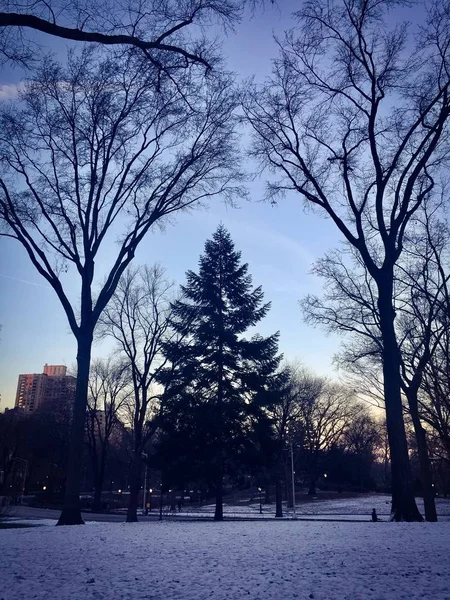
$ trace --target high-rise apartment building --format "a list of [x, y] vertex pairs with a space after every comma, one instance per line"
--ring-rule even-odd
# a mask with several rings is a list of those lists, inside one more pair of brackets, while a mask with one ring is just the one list
[[67, 372], [67, 367], [63, 365], [51, 365], [45, 364], [44, 366], [43, 373], [50, 376], [66, 376]]
[[44, 393], [47, 375], [43, 374], [20, 374], [18, 380], [18, 384], [17, 389], [15, 406], [20, 408], [28, 412], [32, 412], [38, 408]]
[[44, 365], [44, 372], [39, 374], [19, 374], [15, 406], [22, 409], [27, 412], [32, 412], [47, 405], [55, 407], [63, 405], [72, 404], [75, 396], [75, 388], [76, 378], [67, 375], [67, 367], [60, 365]]

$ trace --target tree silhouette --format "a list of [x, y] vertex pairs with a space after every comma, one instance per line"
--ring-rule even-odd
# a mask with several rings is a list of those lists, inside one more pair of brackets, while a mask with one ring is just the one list
[[111, 356], [106, 360], [94, 360], [90, 370], [86, 428], [88, 450], [91, 460], [94, 483], [94, 501], [93, 506], [95, 510], [100, 510], [102, 506], [101, 496], [103, 489], [106, 469], [111, 447], [115, 433], [119, 435], [123, 426], [120, 419], [120, 414], [130, 394], [130, 376], [128, 366], [123, 362], [115, 362]]
[[[226, 199], [236, 192], [236, 147], [233, 131], [236, 100], [230, 79], [216, 72], [206, 79], [194, 67], [164, 73], [143, 63], [141, 58], [129, 54], [104, 57], [94, 47], [77, 55], [71, 54], [66, 68], [46, 59], [17, 101], [0, 113], [0, 234], [16, 240], [22, 245], [34, 266], [56, 292], [77, 342], [77, 387], [72, 429], [65, 502], [60, 524], [79, 524], [80, 457], [82, 453], [91, 349], [95, 327], [102, 312], [111, 298], [122, 275], [134, 257], [137, 247], [153, 225], [169, 215], [220, 195]], [[117, 243], [106, 257], [107, 266], [99, 281], [97, 263], [100, 251], [113, 240]], [[79, 280], [79, 303], [68, 295], [65, 273]]]
[[376, 287], [383, 348], [384, 394], [392, 467], [393, 516], [397, 520], [422, 520], [414, 498], [401, 397], [400, 360], [394, 325], [393, 287], [395, 266], [403, 250], [404, 236], [416, 212], [425, 199], [440, 192], [440, 171], [446, 167], [448, 158], [449, 78], [449, 15], [445, 2], [429, 4], [425, 26], [420, 30], [414, 49], [408, 49], [410, 27], [405, 23], [393, 23], [390, 11], [394, 3], [389, 0], [368, 0], [361, 2], [346, 0], [315, 0], [305, 2], [296, 15], [300, 24], [279, 41], [280, 57], [275, 61], [272, 78], [262, 87], [247, 85], [244, 100], [246, 118], [254, 131], [253, 155], [276, 176], [268, 185], [268, 197], [273, 200], [288, 191], [294, 192], [311, 207], [327, 215], [359, 255]]
[[210, 46], [201, 35], [186, 35], [186, 31], [196, 30], [197, 34], [203, 25], [217, 22], [226, 27], [230, 27], [239, 19], [243, 3], [230, 0], [150, 0], [144, 4], [140, 0], [128, 2], [111, 0], [70, 1], [54, 0], [41, 0], [25, 2], [1, 0], [0, 5], [0, 53], [4, 60], [29, 67], [41, 53], [40, 46], [35, 36], [28, 34], [33, 31], [72, 41], [133, 49], [139, 51], [145, 59], [155, 66], [165, 68], [164, 61], [170, 55], [179, 68], [195, 63], [210, 68], [214, 62]]
[[[401, 386], [415, 431], [424, 499], [425, 516], [428, 521], [437, 521], [432, 482], [432, 470], [427, 448], [426, 433], [422, 425], [419, 402], [419, 392], [423, 383], [425, 371], [438, 348], [446, 328], [445, 309], [448, 293], [447, 276], [442, 264], [442, 259], [445, 253], [446, 237], [435, 217], [425, 206], [417, 214], [414, 225], [405, 237], [402, 255], [397, 262], [394, 272], [395, 299], [395, 331], [400, 361]], [[339, 364], [356, 377], [356, 386], [361, 388], [362, 397], [379, 397], [382, 405], [383, 389], [382, 363], [383, 359], [383, 341], [380, 323], [377, 288], [359, 254], [350, 246], [343, 251], [329, 253], [315, 264], [314, 272], [325, 280], [325, 289], [321, 298], [309, 295], [303, 301], [304, 314], [310, 322], [324, 326], [329, 331], [336, 331], [346, 334], [347, 339], [338, 358]]]
[[186, 285], [182, 286], [182, 298], [173, 304], [172, 328], [181, 336], [181, 340], [167, 342], [162, 349], [171, 365], [162, 371], [160, 379], [165, 388], [163, 396], [162, 422], [180, 437], [190, 436], [190, 442], [207, 466], [215, 487], [216, 499], [215, 520], [223, 520], [223, 479], [229, 465], [242, 448], [246, 431], [251, 425], [251, 421], [261, 405], [261, 397], [268, 388], [280, 360], [277, 354], [278, 333], [265, 338], [255, 334], [250, 340], [243, 337], [246, 331], [257, 324], [267, 314], [270, 304], [263, 304], [263, 293], [260, 287], [252, 289], [252, 281], [247, 264], [241, 264], [241, 254], [235, 250], [230, 235], [223, 226], [219, 226], [212, 238], [206, 242], [204, 254], [200, 258], [198, 273], [188, 271]]
[[123, 415], [132, 437], [132, 462], [130, 472], [130, 492], [127, 516], [127, 522], [136, 522], [138, 497], [141, 484], [142, 456], [156, 431], [159, 424], [160, 394], [156, 387], [157, 376], [166, 363], [161, 353], [164, 342], [175, 335], [170, 326], [170, 303], [173, 285], [165, 279], [164, 272], [160, 266], [156, 265], [152, 267], [131, 268], [122, 276], [115, 293], [100, 319], [100, 332], [111, 337], [117, 342], [117, 349], [129, 368], [132, 391], [125, 404]]

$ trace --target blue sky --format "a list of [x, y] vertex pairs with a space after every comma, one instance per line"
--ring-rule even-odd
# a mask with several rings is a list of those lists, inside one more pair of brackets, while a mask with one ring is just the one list
[[[280, 349], [288, 360], [296, 359], [320, 373], [333, 375], [332, 358], [339, 346], [339, 338], [326, 336], [323, 332], [304, 325], [297, 301], [306, 294], [320, 291], [320, 282], [310, 274], [312, 262], [337, 244], [340, 238], [333, 224], [324, 218], [304, 211], [299, 197], [289, 196], [276, 207], [262, 202], [264, 179], [258, 179], [249, 186], [251, 202], [243, 201], [239, 208], [234, 209], [215, 201], [208, 209], [178, 216], [164, 231], [156, 230], [149, 235], [137, 252], [136, 263], [160, 263], [166, 268], [168, 277], [178, 283], [183, 283], [186, 270], [196, 268], [204, 243], [221, 222], [226, 226], [249, 269], [255, 285], [263, 285], [266, 300], [272, 301], [272, 310], [258, 329], [262, 335], [280, 331]], [[0, 376], [1, 410], [14, 404], [18, 373], [41, 372], [44, 363], [73, 365], [75, 361], [75, 344], [62, 309], [53, 291], [35, 271], [19, 244], [0, 238]], [[290, 14], [298, 5], [279, 2], [284, 6], [274, 7], [268, 2], [264, 11], [247, 20], [224, 40], [224, 52], [230, 69], [245, 78], [254, 74], [259, 80], [270, 73], [271, 61], [277, 52], [271, 33], [280, 33], [292, 24]], [[20, 81], [20, 72], [4, 71], [0, 75], [2, 85]], [[94, 347], [94, 356], [106, 355], [111, 348], [106, 343]], [[59, 41], [55, 47], [61, 50], [65, 45]]]

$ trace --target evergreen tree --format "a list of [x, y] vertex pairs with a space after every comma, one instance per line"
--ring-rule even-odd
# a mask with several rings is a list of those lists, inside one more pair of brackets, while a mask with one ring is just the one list
[[184, 454], [193, 468], [197, 468], [200, 461], [205, 471], [205, 477], [214, 486], [216, 497], [215, 520], [223, 520], [223, 476], [230, 472], [244, 452], [248, 432], [257, 418], [280, 359], [277, 355], [278, 345], [278, 333], [265, 338], [257, 334], [248, 340], [243, 335], [249, 328], [255, 326], [268, 312], [271, 303], [264, 304], [262, 287], [253, 288], [247, 264], [241, 264], [241, 253], [236, 251], [230, 235], [223, 226], [219, 226], [212, 238], [206, 242], [204, 254], [200, 257], [198, 274], [191, 271], [187, 272], [187, 283], [182, 288], [182, 298], [173, 304], [173, 326], [180, 339], [166, 343], [163, 351], [171, 366], [162, 372], [161, 381], [165, 388], [163, 403], [163, 428]]

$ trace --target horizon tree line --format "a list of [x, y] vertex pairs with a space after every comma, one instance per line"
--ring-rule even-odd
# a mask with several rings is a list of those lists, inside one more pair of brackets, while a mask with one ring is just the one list
[[[223, 520], [223, 484], [238, 488], [255, 480], [264, 488], [266, 501], [270, 501], [270, 489], [274, 490], [277, 516], [283, 516], [282, 500], [284, 496], [292, 506], [292, 482], [290, 478], [289, 443], [295, 450], [297, 481], [307, 486], [309, 495], [316, 495], [318, 481], [320, 486], [332, 485], [339, 490], [349, 485], [356, 489], [374, 489], [373, 470], [383, 445], [384, 427], [358, 399], [352, 387], [330, 382], [294, 364], [281, 364], [277, 349], [277, 334], [264, 339], [256, 334], [249, 341], [241, 335], [267, 313], [269, 305], [263, 303], [262, 288], [253, 289], [247, 265], [243, 264], [225, 227], [220, 227], [206, 244], [197, 273], [190, 270], [177, 298], [161, 267], [130, 269], [123, 277], [98, 330], [98, 337], [112, 336], [118, 347], [110, 359], [94, 361], [91, 371], [85, 430], [85, 440], [94, 489], [93, 509], [103, 509], [102, 491], [108, 487], [105, 475], [110, 461], [121, 451], [122, 457], [114, 468], [116, 480], [122, 481], [125, 472], [129, 491], [127, 522], [136, 521], [143, 477], [143, 465], [162, 471], [166, 484], [180, 490], [193, 485], [214, 491], [216, 498], [215, 520]], [[219, 397], [217, 362], [224, 361], [223, 397]], [[220, 412], [219, 424], [215, 412]]]

